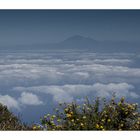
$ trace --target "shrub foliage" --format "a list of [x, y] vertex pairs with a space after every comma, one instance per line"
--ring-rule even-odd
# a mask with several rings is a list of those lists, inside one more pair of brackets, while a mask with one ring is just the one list
[[59, 108], [55, 110], [55, 114], [53, 115], [48, 114], [41, 118], [41, 125], [36, 125], [28, 126], [22, 123], [21, 123], [20, 119], [11, 113], [7, 108], [7, 107], [0, 104], [0, 130], [140, 130], [140, 116], [139, 109], [137, 104], [132, 104], [125, 101], [124, 97], [123, 97], [118, 101], [115, 100], [114, 96], [110, 101], [106, 102], [105, 99], [101, 101], [98, 97], [93, 101], [89, 101], [88, 97], [83, 104], [78, 104], [75, 102], [68, 104], [67, 103], [59, 104]]
[[0, 130], [24, 130], [29, 129], [26, 125], [22, 124], [20, 120], [9, 111], [5, 105], [4, 107], [1, 103], [0, 106]]
[[[95, 101], [89, 101], [87, 97], [86, 100], [82, 105], [79, 105], [75, 102], [74, 102], [70, 104], [63, 103], [65, 104], [60, 104], [59, 109], [56, 109], [56, 111], [55, 115], [46, 114], [41, 120], [42, 128], [43, 129], [46, 130], [140, 130], [140, 115], [137, 104], [132, 104], [125, 101], [124, 97], [122, 97], [119, 101], [115, 101], [115, 100], [114, 96], [109, 102], [104, 101], [100, 102], [102, 101], [98, 98], [96, 98]], [[37, 130], [41, 129], [41, 127], [39, 126], [34, 126], [32, 129]]]

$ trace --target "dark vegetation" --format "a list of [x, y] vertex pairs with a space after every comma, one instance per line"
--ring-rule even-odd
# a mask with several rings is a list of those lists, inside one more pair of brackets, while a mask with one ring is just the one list
[[26, 125], [22, 123], [21, 122], [19, 118], [14, 115], [12, 114], [14, 113], [12, 113], [8, 110], [6, 106], [3, 106], [1, 103], [0, 105], [0, 130], [30, 130], [31, 128]]

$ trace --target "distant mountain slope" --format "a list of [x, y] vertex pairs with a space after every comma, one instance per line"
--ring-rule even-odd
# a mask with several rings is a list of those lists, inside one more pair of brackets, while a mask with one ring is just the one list
[[79, 45], [77, 44], [83, 45], [84, 44], [86, 45], [89, 44], [87, 45], [92, 44], [97, 44], [98, 42], [98, 41], [93, 39], [89, 37], [84, 37], [79, 35], [75, 35], [75, 36], [70, 37], [60, 43], [63, 44], [61, 43], [65, 44], [69, 44], [68, 45], [70, 44], [75, 45], [73, 44]]
[[85, 37], [77, 35], [75, 36], [73, 36], [57, 44], [51, 47], [62, 49], [84, 49], [91, 50], [97, 52], [140, 52], [140, 43], [138, 42], [134, 42], [118, 41], [98, 41], [93, 39], [89, 37]]
[[64, 48], [73, 49], [86, 49], [96, 47], [97, 44], [98, 46], [98, 41], [95, 40], [89, 37], [85, 37], [78, 35], [74, 35], [76, 36], [73, 36], [69, 38], [68, 38], [65, 40], [57, 44], [58, 47], [61, 48], [66, 49]]
[[98, 41], [93, 39], [89, 37], [79, 36], [81, 35], [74, 35], [76, 36], [72, 36], [66, 39], [65, 40], [58, 43], [42, 44], [24, 45], [6, 46], [4, 47], [0, 46], [0, 49], [3, 50], [7, 49], [14, 50], [36, 50], [53, 49], [74, 49], [91, 50], [95, 52], [140, 52], [140, 42], [136, 42], [118, 41]]

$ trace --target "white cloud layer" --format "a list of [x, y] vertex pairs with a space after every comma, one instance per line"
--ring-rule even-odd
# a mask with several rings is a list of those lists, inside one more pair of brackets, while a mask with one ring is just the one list
[[26, 105], [36, 106], [37, 105], [41, 105], [44, 103], [40, 100], [39, 100], [38, 96], [31, 93], [25, 92], [23, 92], [19, 98], [17, 98], [7, 95], [0, 95], [0, 104], [1, 102], [4, 106], [5, 105], [10, 109], [12, 108], [20, 110], [21, 108], [21, 106]]
[[18, 101], [14, 98], [8, 95], [0, 95], [0, 103], [1, 103], [11, 109], [12, 108], [14, 108], [19, 110], [19, 106]]
[[[135, 63], [135, 59], [139, 59], [139, 55], [133, 54], [121, 53], [107, 54], [103, 54], [88, 52], [64, 51], [59, 52], [23, 53], [0, 53], [0, 89], [8, 95], [0, 95], [0, 102], [6, 105], [10, 108], [19, 108], [23, 105], [30, 105], [35, 106], [44, 104], [44, 99], [47, 103], [47, 95], [51, 95], [56, 102], [62, 101], [67, 102], [71, 102], [74, 98], [89, 95], [110, 97], [111, 94], [115, 92], [118, 97], [123, 96], [134, 99], [139, 97], [135, 89], [136, 85], [140, 85], [140, 68], [138, 65], [134, 65]], [[20, 97], [13, 97], [7, 94], [12, 92]], [[44, 93], [43, 96], [46, 95], [46, 100], [44, 97], [42, 102], [39, 98], [43, 95], [40, 93]]]
[[138, 96], [134, 91], [133, 93], [134, 88], [135, 87], [131, 85], [126, 83], [117, 83], [119, 84], [114, 83], [104, 84], [100, 83], [96, 83], [92, 85], [72, 85], [54, 86], [45, 86], [27, 87], [17, 87], [13, 89], [16, 90], [20, 92], [26, 91], [27, 92], [32, 92], [38, 94], [39, 94], [43, 93], [48, 94], [53, 96], [54, 101], [61, 102], [71, 102], [74, 98], [75, 97], [82, 97], [88, 95], [103, 97], [111, 97], [113, 93], [116, 93], [116, 96], [119, 97], [126, 96], [124, 97], [133, 98], [139, 98], [139, 94]]
[[136, 57], [132, 54], [101, 54], [91, 53], [83, 52], [85, 53], [75, 52], [59, 52], [58, 57], [56, 52], [53, 53], [41, 54], [32, 53], [26, 54], [9, 54], [5, 57], [1, 56], [0, 59], [0, 81], [2, 86], [32, 85], [47, 84], [59, 85], [70, 84], [84, 84], [86, 83], [91, 84], [94, 82], [121, 82], [139, 82], [140, 74], [140, 68], [130, 67], [129, 65], [133, 63], [133, 58]]
[[21, 95], [21, 97], [19, 99], [20, 103], [24, 104], [25, 105], [40, 105], [44, 103], [38, 99], [40, 98], [36, 97], [38, 96], [31, 93], [25, 92], [24, 91]]

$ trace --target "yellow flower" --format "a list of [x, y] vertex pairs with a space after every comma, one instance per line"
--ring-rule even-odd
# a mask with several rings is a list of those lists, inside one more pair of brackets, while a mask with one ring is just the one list
[[61, 119], [57, 119], [57, 122], [61, 122]]
[[61, 128], [62, 126], [61, 125], [57, 125], [56, 128]]
[[52, 118], [55, 118], [57, 116], [53, 115]]
[[132, 109], [132, 105], [128, 105], [128, 109]]
[[81, 122], [81, 126], [84, 126], [83, 122], [82, 124]]
[[40, 126], [38, 124], [38, 129], [40, 129]]
[[70, 114], [73, 115], [73, 112], [71, 110]]
[[100, 120], [103, 122], [106, 120], [104, 119]]
[[66, 107], [65, 112], [68, 112], [68, 109]]
[[111, 120], [109, 119], [106, 121], [111, 122]]
[[103, 129], [103, 126], [100, 126], [101, 129]]
[[52, 125], [54, 122], [55, 121], [51, 121]]
[[137, 104], [132, 104], [133, 107], [137, 106], [135, 105]]
[[125, 112], [125, 115], [129, 114], [127, 113], [129, 112]]
[[73, 116], [71, 114], [67, 114], [67, 117], [70, 118]]
[[33, 130], [34, 130], [38, 127], [35, 126], [33, 126]]
[[122, 127], [125, 125], [123, 124], [119, 125]]
[[98, 129], [99, 128], [99, 124], [96, 124], [96, 128]]
[[106, 111], [102, 112], [105, 114], [106, 114]]
[[87, 110], [91, 110], [88, 106]]
[[73, 122], [74, 122], [74, 119], [70, 120]]
[[50, 114], [47, 114], [47, 116], [50, 116]]
[[86, 116], [83, 116], [83, 119], [86, 119]]
[[124, 110], [123, 106], [121, 109]]

